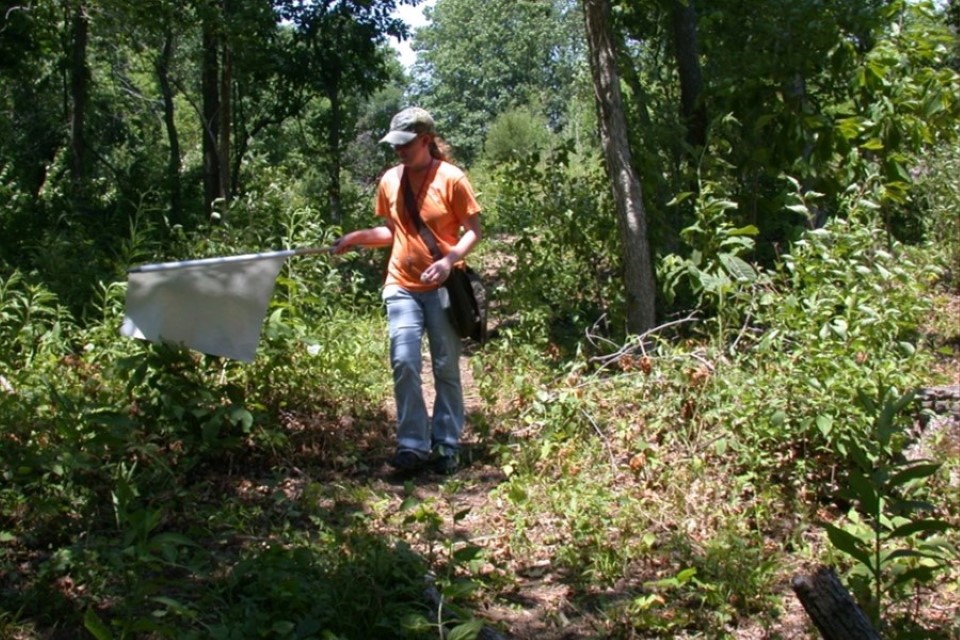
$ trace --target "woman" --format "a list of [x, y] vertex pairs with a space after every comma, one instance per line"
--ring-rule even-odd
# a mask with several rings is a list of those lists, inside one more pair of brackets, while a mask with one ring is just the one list
[[[374, 212], [384, 220], [381, 226], [351, 232], [334, 242], [333, 250], [337, 255], [355, 246], [392, 248], [382, 295], [387, 308], [390, 342], [390, 352], [397, 412], [397, 449], [389, 464], [403, 473], [413, 473], [430, 467], [447, 476], [458, 469], [458, 454], [465, 416], [459, 365], [461, 342], [440, 303], [438, 288], [481, 238], [479, 218], [480, 208], [466, 174], [448, 161], [447, 146], [436, 136], [433, 118], [423, 109], [412, 107], [395, 114], [381, 143], [392, 144], [400, 163], [387, 171], [380, 180]], [[436, 395], [432, 418], [428, 414], [422, 391], [421, 343], [425, 331], [429, 341]], [[408, 187], [426, 229], [432, 233], [444, 258], [436, 261], [417, 228], [416, 213], [407, 210], [405, 192]]]

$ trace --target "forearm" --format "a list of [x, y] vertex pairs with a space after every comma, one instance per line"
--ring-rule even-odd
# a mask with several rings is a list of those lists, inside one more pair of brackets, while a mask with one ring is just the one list
[[458, 241], [451, 249], [446, 256], [449, 260], [451, 266], [464, 259], [474, 248], [479, 242], [482, 235], [479, 223], [478, 216], [472, 216], [464, 226], [465, 230]]
[[467, 230], [460, 238], [456, 245], [451, 248], [446, 257], [449, 259], [451, 265], [461, 261], [469, 254], [480, 240], [479, 235], [471, 230]]
[[420, 277], [423, 282], [439, 284], [445, 281], [450, 274], [455, 264], [463, 259], [474, 248], [481, 238], [481, 233], [478, 216], [474, 215], [464, 225], [465, 231], [458, 241], [442, 259], [435, 262], [426, 269]]
[[381, 226], [353, 231], [346, 234], [337, 240], [334, 244], [335, 253], [341, 253], [355, 246], [374, 248], [388, 246], [392, 244], [393, 238], [393, 232], [389, 226]]

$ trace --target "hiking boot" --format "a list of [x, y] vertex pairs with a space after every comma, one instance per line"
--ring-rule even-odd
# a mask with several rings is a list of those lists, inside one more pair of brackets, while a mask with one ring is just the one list
[[457, 450], [451, 447], [441, 445], [434, 450], [434, 456], [431, 462], [431, 467], [435, 473], [446, 476], [454, 475], [460, 468], [459, 454]]
[[409, 450], [400, 450], [386, 462], [396, 470], [405, 473], [414, 473], [424, 468], [426, 461], [421, 458], [416, 452]]

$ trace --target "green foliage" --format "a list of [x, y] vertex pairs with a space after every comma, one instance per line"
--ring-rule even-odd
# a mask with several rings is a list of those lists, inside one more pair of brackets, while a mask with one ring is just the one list
[[758, 291], [747, 314], [759, 331], [746, 330], [736, 339], [737, 348], [744, 350], [739, 359], [739, 373], [735, 378], [719, 377], [737, 397], [737, 415], [730, 415], [743, 439], [741, 455], [752, 464], [778, 458], [798, 465], [815, 464], [814, 457], [831, 452], [842, 457], [847, 435], [864, 433], [866, 419], [855, 403], [854, 389], [865, 388], [874, 392], [882, 386], [915, 387], [919, 381], [917, 372], [923, 370], [924, 353], [916, 351], [917, 330], [928, 309], [919, 294], [934, 273], [914, 262], [910, 251], [898, 245], [887, 248], [868, 226], [836, 221], [823, 229], [806, 234], [783, 259], [783, 265], [770, 287]]
[[719, 326], [719, 335], [724, 336], [725, 325], [739, 322], [737, 315], [744, 307], [743, 303], [758, 284], [760, 277], [756, 269], [745, 259], [754, 247], [753, 237], [759, 232], [753, 225], [736, 228], [729, 219], [728, 212], [737, 208], [737, 203], [713, 194], [713, 185], [703, 184], [698, 194], [682, 193], [670, 203], [676, 205], [689, 197], [695, 197], [694, 210], [695, 222], [681, 231], [681, 236], [689, 252], [689, 257], [683, 258], [675, 254], [666, 255], [659, 264], [658, 281], [668, 304], [676, 304], [678, 289], [682, 287], [695, 297], [697, 307], [715, 318]]
[[960, 216], [956, 215], [960, 208], [960, 193], [952, 176], [960, 174], [960, 143], [955, 141], [936, 145], [921, 161], [917, 168], [916, 191], [915, 203], [922, 214], [918, 216], [922, 220], [927, 246], [948, 278], [952, 275], [955, 282], [960, 278], [960, 244], [956, 239], [960, 237]]
[[[436, 500], [423, 501], [412, 495], [406, 496], [400, 508], [405, 529], [416, 528], [421, 530], [423, 539], [427, 542], [427, 554], [426, 559], [430, 566], [430, 573], [427, 581], [428, 590], [436, 592], [435, 598], [429, 598], [431, 610], [429, 616], [411, 616], [407, 621], [408, 628], [428, 634], [439, 632], [443, 637], [464, 640], [473, 640], [484, 626], [483, 621], [472, 617], [466, 610], [454, 603], [467, 601], [482, 586], [473, 577], [482, 561], [483, 548], [469, 543], [461, 543], [444, 531], [445, 524], [456, 528], [470, 513], [471, 508], [461, 508], [455, 495], [464, 488], [459, 482], [453, 481], [442, 488], [441, 496], [443, 500], [442, 509]], [[450, 514], [448, 523], [444, 514]]]
[[522, 162], [529, 157], [533, 157], [547, 149], [550, 137], [547, 121], [544, 117], [537, 114], [529, 107], [521, 107], [500, 114], [490, 126], [486, 136], [483, 152], [483, 159], [495, 166], [513, 161]]
[[206, 637], [227, 639], [240, 637], [295, 638], [315, 637], [334, 638], [357, 638], [371, 636], [386, 638], [413, 638], [426, 636], [407, 630], [411, 616], [422, 615], [421, 595], [425, 570], [421, 561], [404, 546], [389, 548], [370, 536], [354, 535], [316, 545], [273, 545], [244, 559], [231, 570], [226, 578], [222, 595], [224, 602], [220, 620], [210, 625]]
[[[55, 585], [68, 574], [90, 586], [92, 597], [76, 601], [87, 613], [60, 612], [62, 621], [84, 619], [88, 630], [104, 637], [127, 637], [149, 631], [159, 637], [185, 637], [178, 632], [202, 617], [185, 596], [168, 591], [172, 575], [187, 570], [204, 577], [210, 560], [197, 550], [195, 531], [179, 533], [171, 520], [183, 516], [177, 499], [191, 491], [196, 475], [229, 468], [237, 460], [278, 455], [289, 448], [280, 413], [320, 411], [349, 400], [349, 410], [361, 414], [380, 402], [389, 388], [382, 320], [372, 285], [360, 270], [319, 257], [290, 260], [278, 284], [271, 321], [266, 324], [258, 366], [249, 367], [172, 348], [143, 344], [117, 335], [123, 308], [123, 282], [100, 283], [80, 329], [49, 291], [17, 272], [3, 280], [0, 364], [4, 481], [0, 496], [4, 517], [2, 535], [22, 548], [53, 548], [55, 561], [40, 563], [29, 578], [5, 550], [0, 559], [6, 574], [30, 581], [26, 617], [49, 624], [49, 602], [61, 602]], [[310, 210], [285, 208], [279, 196], [248, 204], [264, 222], [260, 228], [227, 226], [208, 238], [179, 237], [177, 251], [189, 257], [243, 251], [242, 247], [323, 246], [330, 233]], [[118, 251], [120, 270], [132, 262], [149, 260], [155, 228], [135, 224]], [[0, 585], [3, 607], [18, 607], [6, 581]], [[104, 608], [95, 601], [123, 593], [116, 606]], [[342, 465], [355, 454], [345, 445]], [[78, 540], [84, 531], [93, 532], [85, 543]], [[63, 513], [75, 514], [77, 519], [62, 520]], [[366, 322], [369, 332], [357, 331]]]
[[[843, 198], [851, 184], [872, 182], [873, 195], [888, 232], [905, 241], [915, 241], [923, 222], [917, 217], [910, 166], [940, 139], [956, 137], [958, 120], [957, 75], [949, 66], [950, 46], [955, 38], [935, 15], [931, 2], [835, 2], [828, 7], [816, 2], [763, 1], [745, 8], [739, 0], [698, 7], [697, 41], [704, 61], [702, 101], [713, 121], [725, 114], [743, 126], [711, 128], [707, 148], [725, 148], [724, 161], [705, 169], [701, 181], [725, 183], [722, 192], [738, 205], [742, 221], [734, 226], [757, 226], [759, 257], [771, 263], [780, 244], [792, 241], [805, 222], [787, 209], [780, 176], [793, 175], [804, 189], [823, 194], [809, 222], [816, 226], [844, 211]], [[652, 46], [629, 49], [639, 80], [631, 85], [637, 104], [630, 112], [633, 147], [653, 174], [667, 176], [666, 183], [645, 183], [647, 209], [657, 215], [669, 194], [690, 190], [687, 167], [699, 159], [681, 146], [682, 130], [678, 133], [674, 66], [668, 52]], [[636, 43], [669, 33], [670, 10], [645, 12], [626, 5], [617, 18]], [[646, 152], [653, 140], [662, 157]], [[661, 246], [673, 249], [669, 234], [660, 241]]]
[[[219, 25], [233, 46], [232, 195], [217, 226], [200, 204], [203, 167], [199, 60], [203, 53], [200, 4], [86, 2], [91, 21], [88, 140], [94, 160], [83, 185], [74, 184], [68, 136], [71, 28], [55, 2], [7, 12], [0, 47], [0, 636], [37, 637], [84, 631], [96, 638], [325, 637], [475, 637], [481, 624], [471, 609], [523, 601], [527, 582], [562, 585], [563, 603], [545, 603], [541, 622], [602, 637], [776, 634], [782, 580], [796, 562], [848, 556], [854, 587], [897, 624], [910, 590], [924, 598], [954, 571], [956, 506], [937, 499], [955, 462], [907, 460], [902, 399], [883, 390], [915, 388], [933, 376], [922, 331], [941, 329], [930, 316], [929, 284], [948, 280], [957, 263], [956, 51], [922, 3], [900, 3], [716, 2], [700, 10], [706, 105], [717, 121], [700, 162], [684, 147], [664, 7], [615, 2], [631, 140], [648, 202], [663, 288], [677, 308], [699, 308], [702, 320], [674, 321], [622, 346], [620, 255], [608, 180], [593, 149], [595, 124], [577, 2], [436, 2], [434, 22], [415, 39], [423, 64], [407, 94], [398, 83], [362, 102], [394, 68], [380, 66], [392, 3], [285, 4], [298, 21], [280, 24], [266, 3], [246, 3]], [[384, 253], [291, 258], [279, 277], [255, 363], [244, 365], [119, 337], [125, 270], [136, 263], [328, 244], [341, 230], [369, 223], [372, 186], [391, 154], [375, 144], [395, 109], [418, 96], [438, 117], [441, 132], [475, 160], [487, 239], [476, 259], [492, 277], [498, 337], [470, 359], [482, 402], [469, 417], [476, 465], [442, 487], [419, 481], [398, 490], [373, 469], [391, 444], [387, 342], [379, 297]], [[834, 549], [824, 551], [807, 532], [822, 516], [824, 494], [840, 498], [845, 516], [827, 523]], [[169, 157], [173, 128], [164, 128], [158, 70], [169, 70], [180, 156]], [[428, 611], [420, 596], [431, 571], [442, 606]]]
[[868, 415], [873, 416], [872, 429], [861, 437], [847, 437], [843, 447], [849, 462], [848, 476], [842, 481], [846, 487], [839, 495], [855, 505], [848, 515], [847, 525], [823, 524], [834, 547], [857, 562], [851, 576], [860, 600], [876, 623], [891, 618], [888, 601], [899, 602], [911, 586], [932, 583], [960, 558], [960, 554], [944, 534], [956, 527], [937, 515], [926, 481], [940, 469], [941, 465], [930, 460], [904, 458], [905, 411], [914, 400], [912, 393], [900, 396], [892, 389], [881, 389], [879, 399], [861, 393], [860, 401]]
[[118, 363], [118, 369], [127, 379], [127, 390], [131, 397], [132, 409], [138, 420], [152, 436], [181, 449], [184, 455], [182, 461], [178, 461], [183, 471], [187, 471], [201, 462], [204, 456], [214, 452], [221, 453], [241, 446], [244, 437], [250, 434], [254, 424], [254, 415], [246, 408], [244, 390], [233, 382], [215, 384], [216, 379], [229, 365], [207, 367], [204, 360], [184, 351], [162, 346], [146, 349], [144, 354], [126, 358]]
[[652, 631], [677, 633], [693, 625], [718, 629], [735, 622], [736, 617], [753, 615], [775, 607], [773, 599], [769, 594], [775, 580], [774, 564], [758, 540], [747, 538], [733, 532], [722, 532], [716, 539], [710, 540], [699, 554], [689, 547], [689, 543], [679, 542], [677, 552], [683, 562], [692, 563], [674, 575], [645, 583], [645, 594], [634, 598], [625, 608], [624, 614], [634, 627]]
[[[263, 402], [279, 406], [337, 406], [349, 399], [351, 405], [362, 407], [376, 402], [389, 390], [388, 372], [384, 366], [387, 345], [378, 295], [380, 272], [371, 270], [362, 256], [347, 257], [345, 264], [326, 256], [302, 256], [288, 259], [278, 278], [264, 328], [261, 350], [262, 372], [250, 382]], [[321, 247], [329, 245], [337, 230], [321, 223], [315, 209], [284, 206], [277, 197], [273, 228], [264, 230], [258, 245], [285, 248]], [[270, 190], [280, 191], [274, 184]]]
[[29, 367], [37, 357], [62, 355], [67, 353], [69, 336], [73, 327], [69, 313], [59, 304], [56, 296], [42, 284], [29, 281], [20, 271], [14, 271], [7, 278], [0, 274], [0, 362], [11, 368]]
[[622, 311], [617, 275], [619, 267], [616, 261], [618, 236], [610, 230], [615, 225], [602, 175], [597, 171], [584, 172], [579, 169], [580, 159], [566, 146], [541, 158], [536, 156], [502, 166], [494, 175], [495, 187], [487, 199], [494, 227], [502, 229], [510, 236], [511, 281], [500, 300], [502, 315], [518, 319], [518, 325], [509, 329], [525, 343], [544, 344], [549, 341], [569, 348], [579, 328], [598, 322], [604, 322], [604, 329], [621, 326]]
[[569, 116], [571, 89], [586, 78], [577, 72], [584, 64], [584, 37], [578, 3], [565, 0], [542, 2], [495, 0], [479, 3], [462, 0], [439, 0], [429, 13], [431, 23], [417, 31], [414, 44], [419, 59], [413, 70], [415, 91], [419, 103], [435, 114], [441, 134], [453, 143], [461, 159], [470, 165], [478, 158], [490, 127], [500, 115], [525, 105], [535, 105], [555, 130], [562, 128]]

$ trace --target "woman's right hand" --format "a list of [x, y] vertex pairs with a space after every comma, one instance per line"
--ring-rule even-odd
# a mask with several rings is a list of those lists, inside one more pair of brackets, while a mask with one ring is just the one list
[[335, 255], [340, 255], [348, 251], [352, 243], [348, 241], [349, 234], [346, 236], [342, 236], [336, 239], [332, 244], [330, 248], [332, 253]]

